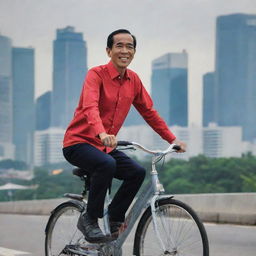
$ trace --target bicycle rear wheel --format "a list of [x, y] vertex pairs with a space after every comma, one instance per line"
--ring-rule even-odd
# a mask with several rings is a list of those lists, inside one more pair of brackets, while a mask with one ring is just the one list
[[83, 210], [83, 206], [79, 202], [73, 201], [69, 201], [59, 205], [52, 213], [47, 224], [45, 232], [46, 235], [45, 240], [45, 256], [53, 256], [70, 255], [72, 254], [67, 254], [67, 246], [78, 245], [79, 241], [83, 239], [82, 233], [77, 229], [77, 225], [78, 219], [80, 215]]
[[187, 205], [177, 200], [169, 198], [170, 199], [163, 199], [156, 202], [156, 208], [157, 224], [159, 232], [163, 245], [161, 243], [156, 235], [153, 225], [153, 220], [150, 207], [144, 213], [138, 225], [135, 236], [134, 247], [134, 254], [137, 256], [158, 256], [165, 255], [188, 256], [209, 256], [209, 248], [207, 235], [203, 225], [194, 211]]

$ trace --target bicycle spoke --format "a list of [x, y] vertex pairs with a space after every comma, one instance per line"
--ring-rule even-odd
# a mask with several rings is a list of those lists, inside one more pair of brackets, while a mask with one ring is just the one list
[[[194, 218], [189, 212], [189, 211], [178, 205], [166, 203], [157, 207], [156, 212], [156, 219], [157, 227], [159, 232], [157, 233], [154, 231], [154, 227], [152, 218], [151, 214], [146, 218], [142, 232], [141, 236], [140, 249], [140, 256], [159, 256], [164, 255], [187, 256], [208, 256], [204, 254], [204, 247], [201, 234], [197, 222]], [[157, 234], [159, 235], [166, 251], [163, 251], [163, 249], [158, 241]]]
[[67, 247], [69, 245], [78, 245], [80, 241], [83, 237], [80, 231], [76, 227], [78, 219], [80, 215], [79, 209], [74, 206], [69, 206], [68, 204], [62, 208], [54, 213], [46, 239], [46, 248], [48, 255], [46, 256], [53, 256], [70, 255]]

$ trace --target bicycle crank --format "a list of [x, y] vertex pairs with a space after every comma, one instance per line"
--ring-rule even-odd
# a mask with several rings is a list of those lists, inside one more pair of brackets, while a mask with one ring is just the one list
[[96, 249], [92, 248], [81, 248], [80, 246], [74, 245], [67, 245], [63, 251], [63, 253], [64, 253], [71, 256], [99, 256], [103, 255]]

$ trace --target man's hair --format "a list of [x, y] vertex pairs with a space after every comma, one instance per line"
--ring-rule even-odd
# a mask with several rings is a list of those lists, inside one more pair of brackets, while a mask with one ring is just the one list
[[108, 48], [112, 49], [114, 41], [114, 35], [123, 33], [128, 34], [130, 34], [131, 35], [133, 39], [133, 45], [135, 50], [136, 48], [136, 43], [137, 45], [136, 37], [130, 33], [131, 32], [125, 29], [119, 29], [115, 31], [114, 31], [108, 36], [107, 41], [107, 48]]

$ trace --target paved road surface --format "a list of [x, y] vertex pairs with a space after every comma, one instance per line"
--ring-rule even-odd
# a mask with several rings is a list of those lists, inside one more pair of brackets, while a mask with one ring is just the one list
[[[43, 246], [44, 248], [44, 228], [47, 222], [48, 216], [13, 215], [0, 214], [0, 256], [14, 256], [18, 255], [29, 256], [44, 256]], [[206, 224], [206, 227], [210, 244], [210, 256], [256, 256], [256, 226], [246, 226], [224, 225]], [[124, 256], [132, 256], [132, 246], [133, 234], [131, 234], [128, 240], [125, 244], [124, 252]], [[28, 252], [25, 254], [21, 252]]]

